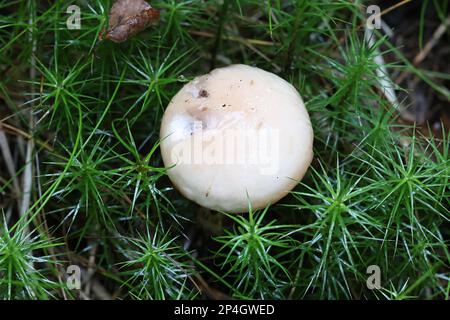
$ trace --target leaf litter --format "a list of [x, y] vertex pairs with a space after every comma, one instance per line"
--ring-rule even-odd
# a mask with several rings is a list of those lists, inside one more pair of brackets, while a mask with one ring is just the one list
[[112, 7], [109, 17], [109, 24], [107, 30], [103, 29], [98, 39], [101, 41], [105, 39], [118, 43], [124, 42], [130, 38], [158, 21], [160, 15], [159, 11], [143, 0], [117, 0]]

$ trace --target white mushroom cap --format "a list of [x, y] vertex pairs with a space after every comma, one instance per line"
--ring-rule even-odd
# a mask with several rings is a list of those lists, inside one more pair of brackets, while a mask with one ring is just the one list
[[216, 69], [207, 74], [196, 78], [184, 86], [173, 98], [163, 116], [160, 134], [162, 156], [170, 179], [178, 190], [186, 197], [207, 208], [231, 212], [246, 212], [250, 201], [254, 209], [263, 208], [280, 200], [301, 180], [310, 164], [313, 156], [313, 132], [308, 113], [299, 94], [293, 86], [276, 75], [257, 68], [244, 65], [232, 65], [227, 67]]

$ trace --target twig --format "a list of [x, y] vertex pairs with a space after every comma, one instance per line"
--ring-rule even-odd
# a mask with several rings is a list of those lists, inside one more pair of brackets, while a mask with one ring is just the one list
[[102, 300], [113, 300], [113, 298], [112, 296], [106, 289], [97, 279], [93, 279], [92, 282], [92, 290], [96, 296], [96, 298], [98, 298]]
[[[3, 130], [2, 130], [0, 126], [0, 150], [3, 156], [4, 161], [5, 161], [8, 172], [10, 175], [12, 179], [13, 187], [15, 193], [18, 197], [20, 194], [20, 187], [17, 179], [17, 175], [14, 163], [9, 146], [7, 137]], [[18, 199], [18, 205], [20, 205], [20, 201]]]
[[[450, 24], [450, 16], [448, 16], [445, 21], [441, 23], [439, 27], [434, 32], [432, 37], [422, 49], [415, 57], [413, 60], [413, 66], [417, 66], [424, 60], [439, 41], [442, 36], [444, 35]], [[396, 83], [398, 84], [402, 83], [408, 74], [408, 71], [405, 71], [397, 78]]]
[[[406, 4], [412, 1], [413, 0], [403, 0], [396, 4], [391, 6], [386, 9], [382, 11], [378, 14], [374, 15], [374, 18], [379, 19], [377, 18], [381, 18], [384, 15]], [[362, 28], [366, 25], [366, 20], [357, 27], [357, 31], [358, 30]], [[341, 40], [343, 40], [342, 38]]]
[[420, 51], [414, 59], [414, 64], [417, 65], [421, 63], [427, 56], [429, 53], [438, 42], [443, 35], [447, 29], [450, 23], [450, 16], [448, 16], [446, 20], [442, 23], [440, 25], [434, 33], [431, 40], [426, 44], [424, 48]]
[[404, 0], [386, 9], [381, 12], [380, 12], [379, 16], [385, 15], [386, 14], [406, 4], [412, 1], [413, 0]]
[[266, 55], [262, 52], [253, 46], [252, 44], [243, 42], [243, 44], [247, 46], [249, 49], [253, 51], [264, 59], [268, 62], [274, 67], [274, 71], [277, 73], [281, 72], [282, 71], [281, 67], [274, 62], [273, 63], [273, 59], [271, 59]]
[[90, 294], [90, 292], [93, 284], [92, 279], [92, 278], [96, 271], [95, 266], [96, 265], [95, 258], [98, 246], [98, 244], [96, 243], [92, 245], [88, 262], [88, 266], [85, 279], [85, 287], [84, 292], [88, 297]]
[[[21, 205], [19, 211], [21, 217], [24, 217], [30, 207], [30, 203], [33, 180], [33, 168], [32, 157], [34, 149], [34, 142], [33, 137], [27, 141], [27, 145], [25, 161], [25, 169], [23, 175], [23, 191]], [[30, 12], [29, 23], [30, 26], [29, 31], [29, 41], [31, 42], [32, 46], [30, 74], [30, 79], [35, 79], [36, 75], [36, 60], [35, 55], [37, 48], [37, 44], [33, 34], [34, 16], [34, 8], [30, 8]], [[28, 110], [29, 125], [32, 130], [34, 127], [34, 119], [32, 109]], [[25, 224], [24, 231], [26, 233], [30, 232], [27, 224], [26, 226], [26, 221], [24, 221]], [[35, 90], [33, 85], [31, 85], [31, 94], [33, 95]], [[30, 7], [32, 5], [29, 3]], [[33, 106], [33, 102], [31, 105]]]
[[[380, 88], [382, 92], [391, 105], [398, 110], [399, 104], [395, 91], [395, 87], [393, 82], [390, 78], [386, 68], [385, 63], [379, 48], [375, 48], [374, 53], [375, 55], [373, 59], [378, 66], [376, 70], [378, 80]], [[365, 40], [370, 48], [375, 45], [375, 33], [371, 30], [366, 27], [365, 34]]]
[[[27, 133], [24, 131], [6, 123], [2, 122], [0, 122], [0, 130], [2, 130], [21, 136], [27, 140], [34, 139], [32, 135]], [[40, 146], [51, 152], [54, 152], [54, 149], [47, 143], [46, 142], [35, 139], [35, 142]]]
[[[29, 208], [30, 203], [32, 186], [33, 182], [33, 171], [32, 156], [34, 148], [34, 143], [31, 138], [27, 143], [26, 157], [25, 162], [25, 169], [23, 175], [23, 191], [21, 204], [20, 209], [20, 217], [25, 216], [25, 215]], [[27, 233], [29, 232], [28, 227], [23, 230]]]

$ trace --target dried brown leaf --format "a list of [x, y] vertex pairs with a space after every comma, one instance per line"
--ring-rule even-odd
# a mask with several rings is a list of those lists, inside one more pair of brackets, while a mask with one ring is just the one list
[[108, 29], [102, 31], [99, 38], [100, 40], [107, 39], [117, 43], [125, 41], [139, 32], [145, 29], [153, 23], [159, 21], [159, 11], [143, 0], [117, 0], [112, 7], [110, 12]]

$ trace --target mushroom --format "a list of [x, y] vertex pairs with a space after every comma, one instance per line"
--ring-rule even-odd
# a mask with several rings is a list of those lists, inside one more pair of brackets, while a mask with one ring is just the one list
[[289, 193], [303, 177], [312, 160], [313, 154], [313, 132], [308, 113], [299, 94], [291, 84], [274, 74], [255, 67], [239, 64], [216, 69], [205, 75], [197, 77], [187, 84], [173, 97], [163, 116], [160, 133], [162, 158], [169, 177], [176, 188], [186, 197], [202, 206], [213, 210], [231, 212], [247, 212], [251, 203], [253, 209], [259, 209], [276, 202]]

